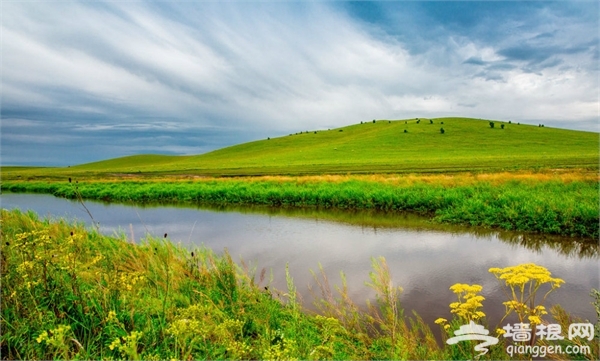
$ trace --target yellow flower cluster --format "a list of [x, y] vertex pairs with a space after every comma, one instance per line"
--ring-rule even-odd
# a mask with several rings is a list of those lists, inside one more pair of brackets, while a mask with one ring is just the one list
[[537, 265], [533, 263], [529, 263], [510, 267], [502, 268], [490, 268], [489, 272], [495, 275], [500, 280], [504, 280], [507, 286], [517, 286], [523, 289], [526, 283], [531, 282], [535, 285], [539, 285], [547, 283], [551, 283], [553, 289], [560, 287], [560, 285], [564, 283], [564, 280], [557, 278], [552, 278], [549, 270], [542, 266]]
[[463, 284], [457, 283], [449, 288], [458, 296], [458, 302], [454, 302], [450, 304], [451, 312], [455, 314], [467, 322], [478, 320], [485, 317], [485, 313], [479, 310], [482, 306], [482, 301], [486, 299], [477, 293], [482, 291], [482, 286], [474, 284], [474, 285]]
[[295, 341], [284, 337], [282, 337], [284, 341], [272, 344], [268, 349], [263, 352], [262, 359], [267, 360], [298, 360], [293, 356], [298, 354], [297, 346]]
[[447, 330], [451, 327], [450, 326], [445, 318], [439, 318], [435, 320], [434, 323], [442, 326], [443, 324], [444, 329]]
[[542, 323], [541, 316], [547, 314], [546, 308], [542, 304], [535, 305], [536, 294], [542, 285], [549, 284], [550, 288], [543, 297], [541, 301], [542, 303], [548, 294], [562, 285], [564, 280], [552, 277], [550, 271], [544, 267], [531, 263], [503, 268], [490, 268], [489, 272], [495, 275], [499, 281], [503, 281], [510, 291], [511, 299], [503, 303], [506, 307], [506, 316], [513, 311], [517, 314], [521, 323], [528, 319], [529, 323], [538, 325]]
[[71, 328], [69, 325], [59, 325], [57, 328], [49, 331], [44, 331], [37, 337], [36, 341], [39, 343], [45, 342], [47, 344], [59, 348], [64, 347], [66, 343], [65, 339]]
[[45, 245], [50, 243], [50, 239], [51, 239], [49, 235], [48, 230], [44, 229], [43, 230], [26, 232], [22, 233], [16, 235], [16, 247], [24, 249], [33, 249], [32, 246], [36, 247]]
[[122, 273], [119, 277], [117, 281], [117, 285], [120, 289], [130, 291], [134, 289], [136, 285], [141, 284], [146, 278], [139, 272], [130, 272], [128, 273]]
[[178, 319], [172, 322], [167, 329], [167, 333], [173, 336], [178, 339], [185, 340], [189, 338], [192, 338], [197, 335], [201, 335], [203, 330], [201, 324], [198, 320], [190, 319]]
[[109, 349], [112, 350], [117, 349], [121, 354], [124, 358], [128, 359], [135, 360], [139, 359], [137, 351], [138, 347], [138, 343], [142, 336], [143, 336], [143, 332], [139, 331], [132, 331], [130, 334], [122, 338], [117, 338], [109, 345]]
[[117, 323], [119, 322], [117, 318], [116, 312], [112, 310], [110, 311], [109, 311], [108, 315], [105, 321], [107, 323]]
[[174, 339], [178, 355], [182, 359], [187, 359], [191, 357], [193, 345], [199, 342], [215, 345], [220, 345], [225, 347], [233, 359], [249, 359], [254, 349], [244, 341], [240, 341], [243, 331], [244, 321], [230, 318], [212, 304], [196, 304], [179, 311], [177, 316], [169, 325], [166, 332]]

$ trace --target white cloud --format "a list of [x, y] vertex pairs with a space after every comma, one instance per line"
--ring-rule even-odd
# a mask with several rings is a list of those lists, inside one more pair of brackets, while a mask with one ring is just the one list
[[[227, 128], [261, 130], [267, 133], [334, 127], [367, 119], [457, 115], [517, 120], [582, 121], [597, 118], [598, 106], [597, 66], [585, 46], [594, 43], [587, 24], [578, 24], [542, 9], [530, 23], [510, 19], [497, 30], [508, 35], [503, 39], [487, 42], [476, 34], [490, 24], [483, 21], [473, 28], [474, 34], [454, 34], [435, 24], [416, 41], [431, 42], [418, 53], [411, 51], [410, 39], [399, 40], [374, 25], [367, 25], [344, 13], [333, 3], [113, 3], [14, 3], [3, 4], [2, 40], [3, 62], [3, 112], [26, 112], [30, 105], [49, 114], [64, 110], [84, 123], [76, 114], [95, 115], [92, 122], [96, 128], [82, 124], [81, 128], [101, 130], [118, 124], [146, 122], [160, 126], [164, 118], [186, 127], [219, 126]], [[574, 35], [579, 39], [569, 51], [569, 41]], [[526, 40], [528, 48], [517, 45]], [[422, 40], [430, 34], [436, 38]], [[540, 48], [548, 53], [536, 53]]]

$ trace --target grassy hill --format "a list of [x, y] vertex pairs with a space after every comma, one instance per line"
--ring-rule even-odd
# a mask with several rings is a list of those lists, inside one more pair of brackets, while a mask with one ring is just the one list
[[218, 175], [307, 174], [331, 173], [424, 172], [476, 170], [525, 169], [544, 167], [598, 167], [599, 133], [560, 129], [496, 121], [492, 129], [488, 120], [461, 118], [440, 118], [429, 120], [424, 118], [405, 120], [380, 120], [328, 130], [309, 131], [241, 144], [194, 156], [138, 155], [85, 164], [68, 168], [49, 168], [26, 171], [12, 170], [3, 176], [12, 176], [18, 173], [31, 177], [46, 176], [117, 174], [177, 174]]

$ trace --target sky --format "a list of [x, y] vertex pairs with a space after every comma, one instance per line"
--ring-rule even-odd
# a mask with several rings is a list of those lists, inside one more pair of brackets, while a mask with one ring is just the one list
[[515, 121], [577, 130], [598, 131], [599, 107], [600, 6], [597, 1], [448, 1], [234, 1], [7, 1], [2, 1], [0, 29], [1, 81], [0, 163], [4, 165], [34, 165], [65, 166], [136, 154], [199, 154], [234, 144], [301, 131], [332, 128], [377, 119], [458, 116]]

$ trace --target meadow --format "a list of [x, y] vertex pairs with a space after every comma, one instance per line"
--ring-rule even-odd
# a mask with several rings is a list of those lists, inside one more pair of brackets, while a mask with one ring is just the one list
[[[307, 312], [298, 299], [293, 280], [286, 269], [287, 290], [272, 289], [266, 270], [258, 270], [242, 262], [236, 264], [226, 252], [218, 254], [207, 248], [189, 250], [175, 245], [167, 239], [146, 238], [141, 244], [133, 244], [125, 238], [108, 237], [60, 219], [39, 219], [35, 214], [1, 210], [0, 219], [2, 225], [1, 272], [3, 284], [1, 291], [2, 296], [0, 350], [4, 359], [123, 359], [127, 360], [202, 359], [470, 359], [475, 356], [472, 342], [449, 345], [442, 343], [461, 325], [473, 320], [487, 327], [501, 341], [478, 359], [510, 359], [505, 350], [509, 342], [495, 325], [487, 325], [483, 308], [482, 286], [463, 284], [449, 285], [459, 301], [449, 305], [453, 320], [437, 319], [443, 340], [436, 340], [430, 328], [416, 315], [405, 315], [398, 301], [402, 288], [394, 283], [384, 258], [373, 258], [369, 286], [377, 292], [376, 301], [360, 306], [349, 299], [347, 285], [330, 286], [321, 269], [313, 273], [320, 287], [314, 300], [318, 313]], [[499, 285], [513, 291], [517, 298], [506, 300], [514, 307], [511, 312], [519, 318], [534, 323], [557, 322], [566, 330], [568, 323], [575, 321], [557, 305], [545, 305], [541, 292], [559, 292], [562, 281], [540, 266], [526, 264], [513, 267], [490, 269], [490, 279], [498, 278]], [[583, 352], [567, 355], [573, 359], [598, 359], [598, 343], [580, 339], [555, 342], [563, 346], [576, 346]], [[590, 300], [600, 313], [600, 293], [593, 291]], [[531, 344], [539, 346], [548, 345], [546, 340], [534, 339]], [[564, 360], [565, 355], [553, 355]]]
[[64, 179], [69, 176], [81, 179], [117, 176], [124, 177], [152, 177], [166, 175], [225, 176], [355, 174], [390, 173], [447, 173], [467, 171], [487, 172], [525, 170], [544, 168], [585, 168], [598, 169], [598, 156], [599, 142], [598, 133], [568, 130], [507, 122], [462, 118], [447, 118], [417, 119], [369, 121], [334, 129], [304, 130], [289, 134], [276, 134], [266, 139], [235, 145], [199, 155], [182, 156], [160, 155], [135, 155], [66, 167], [24, 168], [20, 169], [14, 167], [2, 169], [3, 179]]

